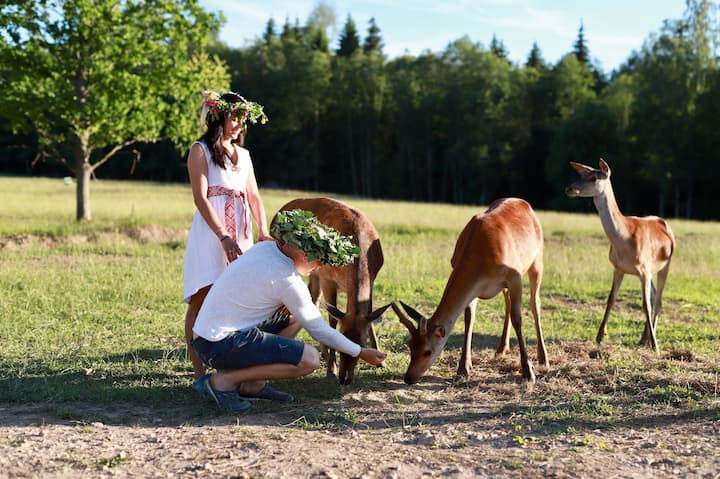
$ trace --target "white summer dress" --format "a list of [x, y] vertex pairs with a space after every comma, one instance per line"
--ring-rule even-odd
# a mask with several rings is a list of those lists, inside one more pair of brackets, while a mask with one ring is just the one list
[[[218, 238], [207, 224], [197, 209], [194, 214], [186, 246], [184, 261], [184, 281], [183, 294], [185, 303], [189, 303], [192, 296], [203, 287], [213, 284], [227, 266], [227, 258]], [[231, 199], [235, 204], [235, 229], [237, 237], [237, 243], [242, 251], [246, 251], [253, 243], [251, 218], [246, 193], [247, 178], [251, 167], [251, 159], [247, 149], [234, 145], [239, 157], [235, 170], [229, 158], [225, 156], [225, 169], [220, 168], [213, 162], [209, 149], [203, 141], [197, 141], [202, 147], [208, 168], [208, 193], [215, 187], [224, 187], [243, 193], [240, 198]], [[218, 217], [227, 230], [225, 207], [229, 195], [209, 196], [209, 200]]]

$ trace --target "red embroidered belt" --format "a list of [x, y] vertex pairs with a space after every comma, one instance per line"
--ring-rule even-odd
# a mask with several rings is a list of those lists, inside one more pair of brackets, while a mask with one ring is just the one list
[[208, 186], [207, 197], [226, 196], [224, 207], [225, 217], [225, 227], [230, 237], [237, 242], [236, 227], [236, 212], [235, 199], [241, 199], [243, 205], [244, 221], [244, 238], [250, 238], [250, 226], [251, 222], [250, 213], [245, 194], [243, 191], [231, 189], [223, 186], [215, 185]]

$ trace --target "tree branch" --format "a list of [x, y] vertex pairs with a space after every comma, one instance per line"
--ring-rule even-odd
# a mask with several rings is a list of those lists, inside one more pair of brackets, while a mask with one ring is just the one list
[[94, 164], [91, 164], [91, 172], [94, 172], [97, 168], [101, 166], [111, 159], [117, 152], [121, 150], [125, 147], [137, 142], [134, 140], [130, 140], [113, 147], [110, 151]]

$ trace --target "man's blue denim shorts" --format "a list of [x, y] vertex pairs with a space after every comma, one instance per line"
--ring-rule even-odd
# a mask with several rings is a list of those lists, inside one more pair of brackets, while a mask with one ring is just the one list
[[247, 368], [253, 366], [280, 363], [297, 365], [301, 360], [304, 348], [303, 342], [276, 334], [290, 325], [290, 315], [285, 308], [281, 308], [269, 319], [252, 328], [236, 332], [219, 341], [209, 341], [201, 337], [196, 337], [192, 343], [198, 355], [207, 366], [220, 370], [230, 370]]

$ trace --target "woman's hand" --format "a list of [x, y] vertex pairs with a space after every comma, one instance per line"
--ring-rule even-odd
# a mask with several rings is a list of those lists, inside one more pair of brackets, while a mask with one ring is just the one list
[[221, 244], [229, 264], [242, 254], [242, 252], [238, 245], [230, 236], [226, 235], [221, 240]]
[[259, 242], [264, 241], [273, 241], [274, 239], [271, 235], [260, 232], [261, 233], [258, 233], [257, 241]]
[[366, 362], [374, 366], [384, 366], [384, 361], [387, 356], [387, 354], [376, 349], [370, 348], [362, 348], [359, 357]]

